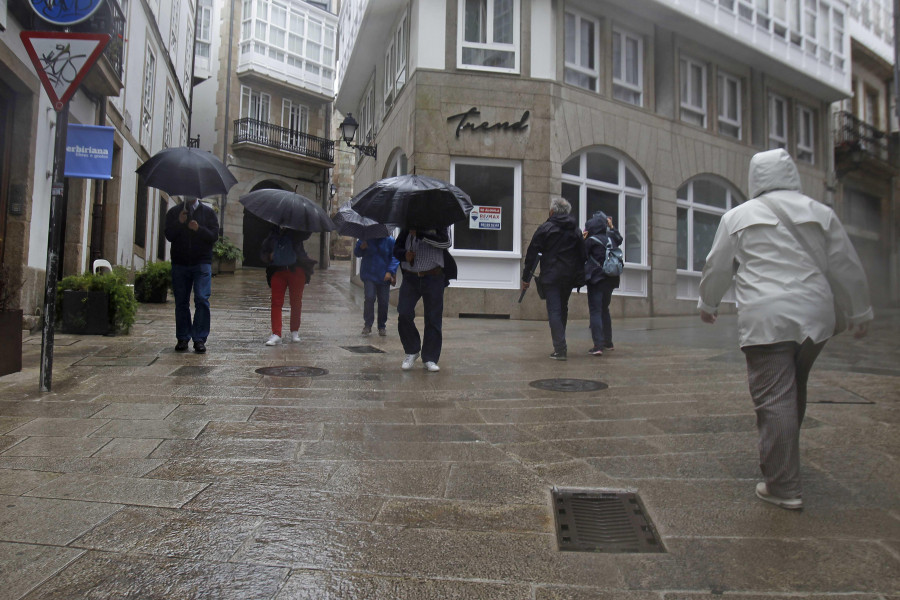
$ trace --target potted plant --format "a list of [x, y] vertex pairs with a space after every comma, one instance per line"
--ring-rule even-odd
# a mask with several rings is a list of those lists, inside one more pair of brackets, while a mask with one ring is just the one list
[[217, 263], [213, 269], [213, 273], [234, 273], [236, 268], [236, 261], [244, 258], [242, 250], [223, 235], [215, 243], [213, 247], [213, 258]]
[[137, 302], [132, 291], [127, 282], [127, 272], [122, 266], [117, 266], [110, 272], [69, 276], [60, 281], [57, 288], [57, 315], [62, 324], [62, 332], [85, 334], [104, 334], [111, 332], [127, 334], [134, 322], [137, 310]]
[[4, 348], [0, 355], [0, 376], [20, 371], [22, 367], [22, 345], [23, 313], [22, 309], [14, 307], [18, 304], [18, 295], [23, 283], [20, 272], [7, 265], [0, 265], [0, 340], [4, 340]]
[[141, 270], [136, 273], [134, 281], [134, 292], [136, 301], [146, 303], [166, 303], [168, 292], [172, 284], [171, 263], [167, 261], [149, 262]]

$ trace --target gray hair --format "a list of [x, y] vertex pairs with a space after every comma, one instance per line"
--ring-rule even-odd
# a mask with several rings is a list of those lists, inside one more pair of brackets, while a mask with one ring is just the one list
[[554, 214], [559, 215], [568, 215], [571, 210], [571, 205], [568, 201], [563, 198], [559, 197], [553, 197], [550, 202], [550, 209]]

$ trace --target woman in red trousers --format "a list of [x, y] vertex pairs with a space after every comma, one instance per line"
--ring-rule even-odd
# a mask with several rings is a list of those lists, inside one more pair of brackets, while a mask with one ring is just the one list
[[309, 238], [311, 233], [276, 227], [263, 242], [261, 248], [261, 260], [268, 265], [266, 270], [267, 280], [271, 288], [271, 324], [272, 334], [266, 342], [267, 347], [282, 344], [282, 310], [284, 303], [285, 290], [289, 293], [291, 342], [300, 342], [299, 329], [301, 321], [302, 297], [305, 285], [309, 281], [315, 261], [309, 258], [304, 249], [303, 242]]

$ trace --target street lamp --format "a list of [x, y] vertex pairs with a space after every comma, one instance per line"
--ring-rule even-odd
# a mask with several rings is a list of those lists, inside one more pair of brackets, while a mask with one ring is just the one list
[[362, 154], [376, 158], [377, 150], [377, 145], [370, 146], [353, 144], [352, 142], [360, 124], [352, 117], [352, 113], [348, 113], [340, 126], [341, 135], [346, 145], [352, 148], [359, 150]]

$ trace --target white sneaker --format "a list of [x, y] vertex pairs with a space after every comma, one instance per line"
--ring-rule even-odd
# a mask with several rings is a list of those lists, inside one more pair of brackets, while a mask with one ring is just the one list
[[756, 487], [756, 493], [757, 497], [764, 501], [768, 502], [785, 509], [792, 510], [801, 510], [803, 507], [803, 503], [801, 498], [784, 498], [776, 496], [770, 493], [765, 482], [759, 482]]
[[420, 353], [415, 353], [413, 354], [407, 354], [401, 366], [402, 370], [411, 370]]
[[280, 345], [282, 342], [282, 338], [276, 334], [272, 334], [270, 338], [265, 342], [265, 345], [270, 346]]
[[291, 341], [294, 343], [299, 343], [300, 341], [299, 331], [294, 331], [292, 332], [291, 333]]
[[427, 361], [424, 365], [425, 369], [430, 372], [436, 372], [440, 371], [440, 368], [437, 363], [436, 363], [432, 361]]

